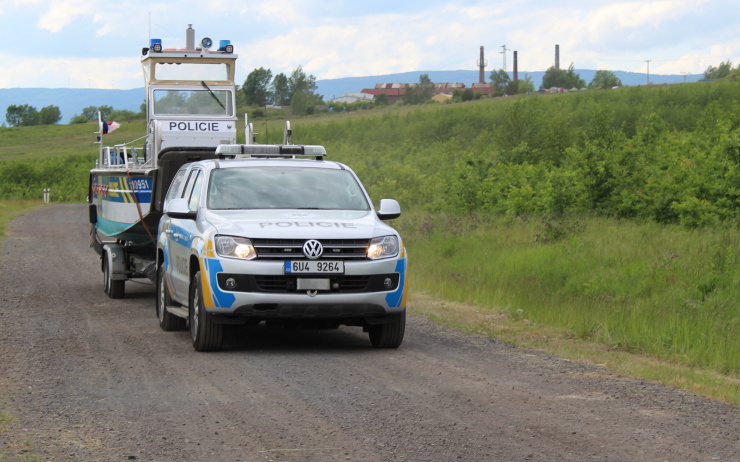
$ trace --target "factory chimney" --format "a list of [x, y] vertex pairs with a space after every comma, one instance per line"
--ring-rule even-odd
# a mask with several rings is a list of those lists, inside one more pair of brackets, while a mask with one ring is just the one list
[[480, 45], [480, 57], [477, 63], [479, 67], [479, 83], [484, 84], [486, 83], [485, 77], [485, 73], [484, 69], [487, 64], [485, 61], [484, 56], [484, 47]]
[[560, 69], [560, 53], [559, 46], [557, 43], [555, 46], [555, 69], [558, 70]]
[[515, 51], [513, 51], [513, 81], [516, 82], [518, 81], [518, 53], [515, 49]]

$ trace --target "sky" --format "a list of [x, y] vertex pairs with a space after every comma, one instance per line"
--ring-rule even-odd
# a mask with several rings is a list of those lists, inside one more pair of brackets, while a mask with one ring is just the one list
[[185, 29], [192, 23], [197, 42], [206, 35], [215, 41], [230, 39], [237, 55], [237, 83], [242, 83], [251, 71], [260, 67], [288, 75], [299, 66], [318, 80], [379, 75], [412, 71], [477, 70], [481, 45], [485, 47], [486, 76], [498, 69], [513, 70], [513, 50], [518, 51], [518, 72], [543, 71], [555, 63], [555, 44], [560, 46], [560, 65], [564, 68], [573, 63], [576, 69], [611, 70], [657, 74], [701, 74], [710, 66], [729, 60], [735, 65], [740, 64], [740, 8], [735, 0], [683, 0], [601, 1], [502, 0], [496, 1], [452, 0], [244, 0], [227, 2], [223, 0], [123, 0], [104, 2], [97, 0], [0, 0], [0, 36], [5, 46], [0, 49], [0, 88], [75, 88], [130, 89], [144, 86], [139, 57], [151, 38], [160, 38], [165, 48], [185, 47]]

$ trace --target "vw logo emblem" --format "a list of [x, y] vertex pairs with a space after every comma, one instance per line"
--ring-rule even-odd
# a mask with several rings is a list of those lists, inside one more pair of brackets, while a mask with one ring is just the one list
[[303, 252], [305, 256], [309, 259], [314, 260], [319, 258], [323, 253], [323, 246], [319, 241], [315, 240], [309, 240], [304, 243], [303, 248]]

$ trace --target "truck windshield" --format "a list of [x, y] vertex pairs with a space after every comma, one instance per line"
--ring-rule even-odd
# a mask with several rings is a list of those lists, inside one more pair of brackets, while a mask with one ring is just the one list
[[154, 115], [218, 115], [231, 116], [233, 115], [231, 91], [204, 88], [200, 90], [154, 90]]
[[332, 210], [369, 210], [370, 208], [363, 191], [353, 175], [349, 171], [306, 167], [250, 167], [213, 170], [209, 184], [207, 206], [211, 209], [221, 210], [228, 209], [309, 209]]

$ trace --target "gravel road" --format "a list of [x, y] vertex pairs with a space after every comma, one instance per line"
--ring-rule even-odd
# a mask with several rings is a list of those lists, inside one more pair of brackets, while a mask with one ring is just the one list
[[465, 335], [416, 317], [411, 303], [406, 339], [399, 350], [373, 350], [359, 327], [327, 331], [290, 331], [240, 327], [225, 331], [225, 352], [194, 353], [186, 332], [161, 332], [155, 317], [153, 286], [127, 282], [125, 299], [111, 300], [104, 293], [98, 256], [88, 246], [87, 208], [83, 205], [53, 205], [13, 220], [0, 253], [0, 408], [16, 417], [0, 435], [0, 459], [14, 460], [97, 461], [563, 461], [740, 461], [740, 409], [662, 386], [614, 375], [603, 369], [516, 348], [502, 342]]

